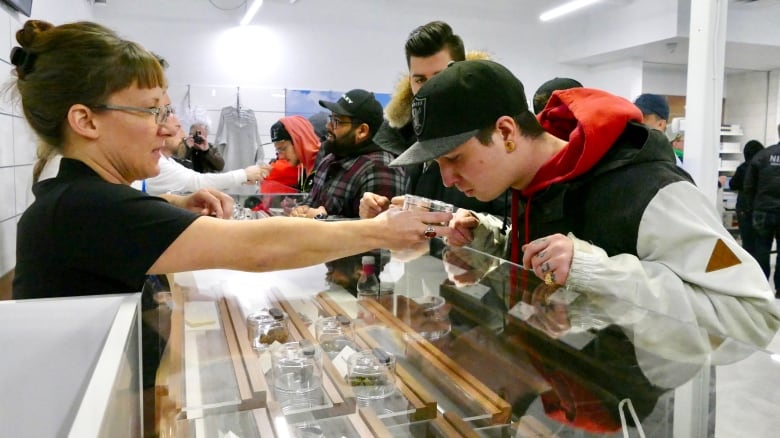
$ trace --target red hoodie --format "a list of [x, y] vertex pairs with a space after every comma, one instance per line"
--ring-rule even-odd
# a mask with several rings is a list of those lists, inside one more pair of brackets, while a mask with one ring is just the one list
[[292, 138], [293, 147], [298, 158], [303, 168], [307, 174], [311, 173], [314, 167], [316, 156], [320, 148], [320, 142], [309, 120], [302, 116], [296, 115], [281, 118], [280, 121]]
[[[519, 202], [521, 196], [527, 200], [525, 211], [525, 234], [527, 243], [531, 234], [528, 226], [531, 200], [534, 194], [554, 184], [571, 180], [586, 173], [594, 167], [614, 144], [630, 121], [642, 122], [642, 112], [630, 101], [601, 90], [586, 88], [576, 88], [553, 92], [545, 108], [537, 117], [542, 127], [549, 133], [561, 139], [568, 140], [568, 144], [546, 162], [537, 172], [530, 184], [521, 191], [513, 190], [512, 213], [513, 220], [517, 220], [519, 215]], [[519, 235], [517, 232], [512, 232], [511, 260], [516, 263], [521, 263]]]
[[298, 166], [292, 167], [288, 161], [280, 159], [274, 162], [271, 171], [263, 183], [269, 183], [266, 189], [260, 190], [266, 193], [287, 193], [295, 190], [287, 190], [284, 186], [292, 187], [301, 184], [306, 175], [310, 174], [313, 170], [317, 154], [320, 148], [320, 143], [312, 125], [305, 117], [296, 115], [281, 118], [280, 121], [292, 138], [292, 146], [300, 162]]

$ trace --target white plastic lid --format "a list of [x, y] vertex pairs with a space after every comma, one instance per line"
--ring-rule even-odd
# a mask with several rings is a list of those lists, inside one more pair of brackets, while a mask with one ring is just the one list
[[369, 264], [373, 265], [375, 262], [375, 260], [373, 256], [363, 256], [362, 259], [361, 263], [364, 265]]

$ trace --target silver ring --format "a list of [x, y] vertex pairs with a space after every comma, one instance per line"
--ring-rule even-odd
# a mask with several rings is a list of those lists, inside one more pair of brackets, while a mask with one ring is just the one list
[[430, 239], [434, 237], [436, 237], [437, 234], [434, 227], [432, 225], [428, 225], [424, 231], [423, 234], [424, 237]]

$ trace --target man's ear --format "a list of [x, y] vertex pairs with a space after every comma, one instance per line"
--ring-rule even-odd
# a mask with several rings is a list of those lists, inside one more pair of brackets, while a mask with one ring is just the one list
[[508, 116], [503, 116], [496, 120], [496, 128], [499, 132], [503, 141], [511, 140], [513, 135], [518, 132], [519, 129], [515, 122], [513, 118]]
[[93, 140], [99, 137], [99, 124], [94, 116], [95, 114], [92, 109], [82, 104], [73, 104], [70, 108], [67, 115], [67, 121], [72, 131], [78, 135]]
[[363, 141], [367, 139], [368, 139], [370, 133], [370, 129], [369, 125], [365, 123], [361, 123], [356, 129], [356, 138], [362, 142]]

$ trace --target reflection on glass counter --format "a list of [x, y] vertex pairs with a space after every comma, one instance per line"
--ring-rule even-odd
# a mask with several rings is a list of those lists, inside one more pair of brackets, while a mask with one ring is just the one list
[[[354, 425], [356, 421], [377, 436], [622, 436], [625, 431], [650, 437], [684, 436], [688, 437], [725, 436], [734, 431], [756, 430], [751, 436], [763, 436], [779, 424], [772, 413], [780, 407], [777, 391], [755, 390], [749, 381], [736, 379], [742, 365], [773, 381], [780, 381], [780, 365], [768, 351], [627, 302], [605, 299], [589, 291], [544, 284], [530, 271], [477, 251], [443, 246], [442, 250], [403, 262], [389, 253], [377, 258], [384, 289], [378, 299], [356, 299], [352, 281], [360, 267], [360, 254], [313, 268], [261, 274], [237, 273], [226, 271], [177, 274], [174, 289], [184, 304], [194, 297], [219, 301], [227, 351], [200, 343], [184, 345], [186, 361], [207, 352], [228, 355], [236, 375], [226, 372], [219, 379], [243, 379], [248, 389], [239, 404], [228, 405], [238, 412], [267, 406], [270, 417], [299, 427], [293, 436], [309, 436], [324, 427], [322, 421]], [[325, 321], [346, 321], [350, 331], [349, 342], [327, 344], [328, 352], [320, 357], [323, 388], [327, 393], [322, 407], [289, 410], [272, 393], [259, 390], [268, 374], [266, 352], [252, 349], [246, 326], [246, 317], [259, 309], [277, 307], [289, 316], [291, 340], [298, 342], [325, 343], [322, 333]], [[388, 385], [380, 397], [363, 398], [355, 370], [357, 365], [391, 374], [382, 380]], [[393, 367], [379, 366], [383, 357], [392, 357]], [[365, 408], [374, 415], [367, 422], [364, 414], [351, 417]]]
[[258, 186], [252, 185], [248, 185], [241, 188], [232, 190], [228, 194], [234, 198], [234, 204], [233, 219], [241, 220], [252, 219], [261, 219], [266, 217], [279, 216], [289, 216], [291, 211], [306, 198], [306, 193], [297, 192], [293, 190], [274, 182], [262, 183]]

